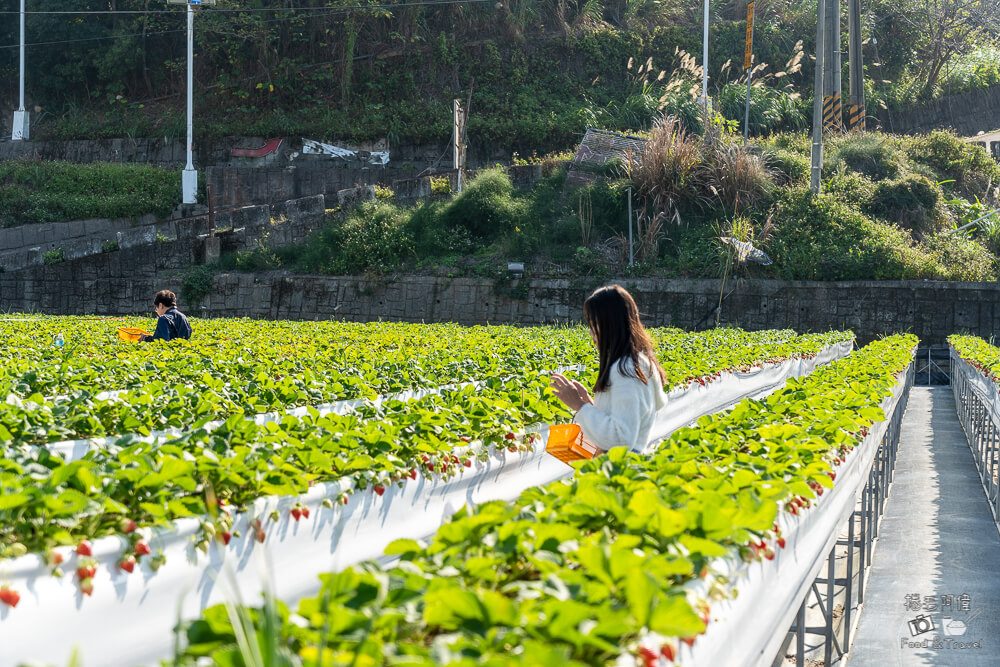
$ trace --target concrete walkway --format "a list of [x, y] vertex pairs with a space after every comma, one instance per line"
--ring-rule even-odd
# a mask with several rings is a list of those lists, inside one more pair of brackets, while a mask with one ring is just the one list
[[959, 422], [951, 387], [913, 387], [903, 420], [895, 477], [881, 525], [859, 622], [847, 662], [851, 667], [876, 666], [946, 665], [960, 667], [1000, 665], [1000, 536], [990, 512], [968, 444]]

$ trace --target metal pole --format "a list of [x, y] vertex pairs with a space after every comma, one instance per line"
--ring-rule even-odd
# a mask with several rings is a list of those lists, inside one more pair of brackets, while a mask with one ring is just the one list
[[827, 129], [834, 132], [840, 131], [842, 124], [842, 104], [841, 99], [842, 85], [840, 39], [840, 0], [826, 0], [826, 38], [824, 42], [825, 52], [825, 72], [824, 77], [825, 99], [825, 113]]
[[743, 145], [746, 146], [748, 137], [749, 119], [749, 110], [750, 98], [751, 84], [752, 68], [747, 71], [747, 87], [746, 94], [745, 115], [744, 122]]
[[19, 104], [18, 111], [25, 112], [25, 0], [20, 0], [20, 31], [19, 54]]
[[748, 5], [745, 63], [744, 64], [747, 76], [747, 84], [745, 110], [744, 127], [743, 145], [746, 146], [748, 137], [749, 121], [749, 111], [752, 71], [753, 68], [752, 63], [753, 27], [755, 15], [755, 3], [751, 1]]
[[848, 0], [849, 6], [849, 83], [850, 89], [849, 126], [850, 131], [865, 129], [866, 121], [863, 62], [862, 58], [860, 18], [860, 0]]
[[629, 251], [629, 265], [633, 266], [634, 262], [633, 241], [633, 234], [632, 229], [633, 225], [632, 202], [632, 187], [627, 187], [628, 197], [628, 213]]
[[182, 175], [182, 203], [187, 204], [196, 204], [197, 188], [197, 172], [194, 168], [193, 161], [193, 22], [194, 12], [192, 4], [187, 4], [187, 146], [186, 165]]
[[811, 161], [811, 177], [810, 186], [813, 194], [818, 194], [820, 190], [820, 182], [822, 163], [823, 99], [824, 66], [825, 0], [818, 0], [817, 18], [816, 69], [815, 73], [813, 123]]
[[19, 49], [19, 105], [13, 116], [11, 140], [16, 141], [29, 139], [30, 126], [28, 113], [25, 109], [25, 13], [25, 0], [20, 0], [19, 22], [20, 26]]
[[710, 19], [709, 6], [709, 0], [704, 0], [703, 37], [703, 57], [702, 104], [707, 111], [709, 105], [708, 90], [708, 69], [709, 47], [709, 23]]
[[462, 188], [461, 177], [461, 161], [460, 157], [461, 149], [460, 124], [460, 101], [454, 98], [453, 103], [453, 133], [454, 133], [452, 145], [453, 151], [453, 168], [456, 172], [456, 191], [460, 193]]

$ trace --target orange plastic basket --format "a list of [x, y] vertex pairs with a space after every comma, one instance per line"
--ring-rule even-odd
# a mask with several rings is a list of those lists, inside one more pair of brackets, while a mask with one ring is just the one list
[[568, 464], [575, 461], [593, 458], [599, 451], [596, 447], [584, 441], [582, 431], [579, 425], [575, 424], [550, 425], [546, 452], [563, 462]]
[[118, 330], [118, 335], [121, 340], [131, 342], [138, 342], [142, 336], [151, 334], [139, 328], [121, 327]]

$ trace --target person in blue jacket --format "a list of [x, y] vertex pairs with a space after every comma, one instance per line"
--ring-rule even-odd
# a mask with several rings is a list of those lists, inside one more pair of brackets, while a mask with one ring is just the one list
[[155, 332], [151, 335], [143, 336], [140, 340], [144, 342], [151, 342], [157, 340], [169, 341], [180, 338], [191, 339], [192, 329], [187, 317], [176, 308], [176, 296], [171, 290], [160, 290], [154, 297], [154, 309], [158, 317]]

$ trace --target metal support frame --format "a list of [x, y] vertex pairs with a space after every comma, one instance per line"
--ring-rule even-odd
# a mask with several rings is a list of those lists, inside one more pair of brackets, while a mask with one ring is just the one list
[[1000, 482], [998, 478], [1000, 459], [1000, 430], [997, 426], [996, 407], [989, 397], [982, 396], [969, 380], [969, 374], [975, 372], [970, 365], [963, 363], [961, 368], [952, 357], [951, 366], [951, 379], [960, 423], [966, 435], [994, 520], [1000, 530]]
[[[911, 364], [907, 372], [903, 389], [879, 446], [866, 484], [860, 495], [860, 510], [852, 511], [847, 522], [847, 538], [836, 542], [827, 559], [826, 573], [815, 580], [803, 599], [795, 621], [789, 631], [795, 645], [795, 665], [806, 665], [806, 634], [823, 637], [824, 665], [829, 666], [841, 661], [851, 644], [853, 602], [864, 603], [865, 578], [872, 561], [872, 554], [878, 535], [879, 525], [894, 476], [894, 466], [898, 450], [902, 419], [915, 375], [915, 364]], [[845, 594], [843, 623], [839, 631], [834, 627], [834, 609], [838, 588]], [[806, 626], [806, 612], [810, 604], [813, 599], [824, 619], [823, 626]], [[835, 569], [838, 552], [847, 547], [847, 570], [844, 577], [837, 577]], [[854, 557], [854, 549], [858, 549], [858, 559]]]

